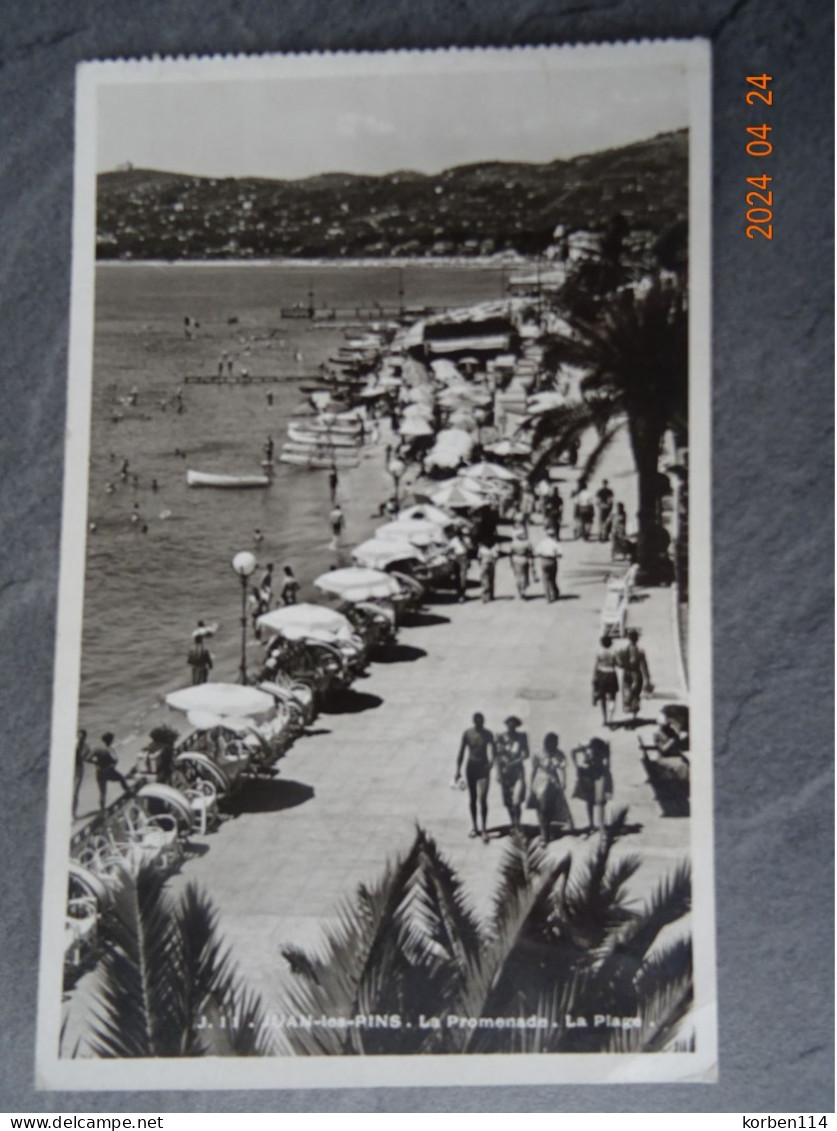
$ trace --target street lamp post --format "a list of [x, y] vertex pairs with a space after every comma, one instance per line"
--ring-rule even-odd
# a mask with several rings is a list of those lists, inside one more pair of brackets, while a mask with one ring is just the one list
[[399, 508], [399, 486], [400, 480], [406, 469], [404, 462], [397, 457], [395, 457], [389, 461], [388, 469], [394, 481], [394, 496], [397, 511]]
[[256, 557], [248, 551], [241, 551], [234, 556], [231, 563], [234, 572], [239, 576], [241, 584], [241, 656], [239, 672], [239, 681], [243, 684], [247, 684], [246, 648], [247, 638], [247, 617], [246, 612], [247, 590], [247, 581], [256, 568]]

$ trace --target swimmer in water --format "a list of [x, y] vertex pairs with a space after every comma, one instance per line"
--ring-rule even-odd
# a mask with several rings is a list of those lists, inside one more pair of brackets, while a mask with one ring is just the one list
[[255, 528], [254, 533], [254, 541], [258, 546], [263, 540], [263, 535], [260, 528]]
[[112, 482], [108, 482], [105, 487], [106, 493], [111, 494], [115, 493], [115, 487]]
[[132, 477], [132, 485], [134, 490], [137, 490], [139, 486], [139, 477], [135, 473]]
[[151, 486], [152, 492], [156, 493], [159, 488], [158, 482], [155, 477], [152, 481]]

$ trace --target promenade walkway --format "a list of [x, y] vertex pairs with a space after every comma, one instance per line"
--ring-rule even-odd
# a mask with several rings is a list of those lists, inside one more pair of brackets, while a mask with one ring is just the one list
[[[633, 833], [621, 839], [615, 853], [640, 853], [643, 864], [630, 889], [641, 900], [675, 863], [689, 855], [689, 819], [663, 819], [640, 763], [636, 732], [626, 729], [602, 732], [599, 709], [591, 705], [591, 675], [607, 575], [626, 567], [611, 564], [608, 544], [566, 541], [559, 579], [561, 600], [548, 606], [540, 585], [531, 585], [529, 601], [517, 598], [507, 560], [501, 559], [497, 573], [497, 600], [483, 605], [475, 585], [466, 604], [434, 604], [421, 623], [400, 629], [399, 644], [387, 662], [376, 662], [335, 707], [320, 716], [279, 765], [281, 775], [272, 782], [249, 787], [239, 804], [239, 813], [206, 839], [208, 852], [192, 857], [169, 885], [175, 892], [190, 880], [209, 891], [221, 914], [221, 927], [247, 980], [270, 1002], [290, 975], [280, 952], [283, 945], [315, 945], [323, 927], [361, 882], [375, 881], [394, 854], [408, 850], [418, 822], [433, 836], [462, 877], [477, 913], [488, 913], [506, 838], [506, 816], [497, 784], [492, 781], [489, 799], [490, 843], [470, 839], [467, 794], [451, 788], [460, 736], [475, 711], [484, 712], [489, 728], [498, 729], [509, 712], [521, 716], [534, 749], [549, 729], [557, 732], [564, 752], [600, 733], [611, 742], [615, 807], [627, 805]], [[658, 588], [631, 606], [629, 623], [640, 627], [656, 690], [641, 714], [652, 720], [662, 702], [684, 697], [677, 664], [675, 614], [671, 591]], [[633, 471], [625, 446], [611, 451], [601, 469], [630, 514], [635, 511]], [[581, 859], [593, 842], [580, 836], [565, 836], [552, 843], [550, 852]], [[587, 824], [583, 804], [571, 801], [577, 827]], [[534, 813], [523, 817], [535, 830]]]

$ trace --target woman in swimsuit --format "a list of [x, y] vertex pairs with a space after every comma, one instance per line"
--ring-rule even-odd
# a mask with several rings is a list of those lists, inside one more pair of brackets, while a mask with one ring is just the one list
[[523, 803], [526, 793], [526, 780], [524, 762], [529, 756], [528, 736], [518, 728], [522, 725], [520, 718], [512, 715], [504, 720], [506, 731], [495, 737], [495, 762], [504, 804], [509, 814], [512, 831], [519, 831], [521, 826], [521, 816]]

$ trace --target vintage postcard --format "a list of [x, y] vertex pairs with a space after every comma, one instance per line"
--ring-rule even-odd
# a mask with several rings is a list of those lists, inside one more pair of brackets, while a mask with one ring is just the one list
[[555, 48], [85, 63], [78, 71], [72, 313], [63, 527], [36, 1077], [45, 1089], [227, 1088], [714, 1080], [716, 1067], [710, 635], [710, 52], [702, 40]]

